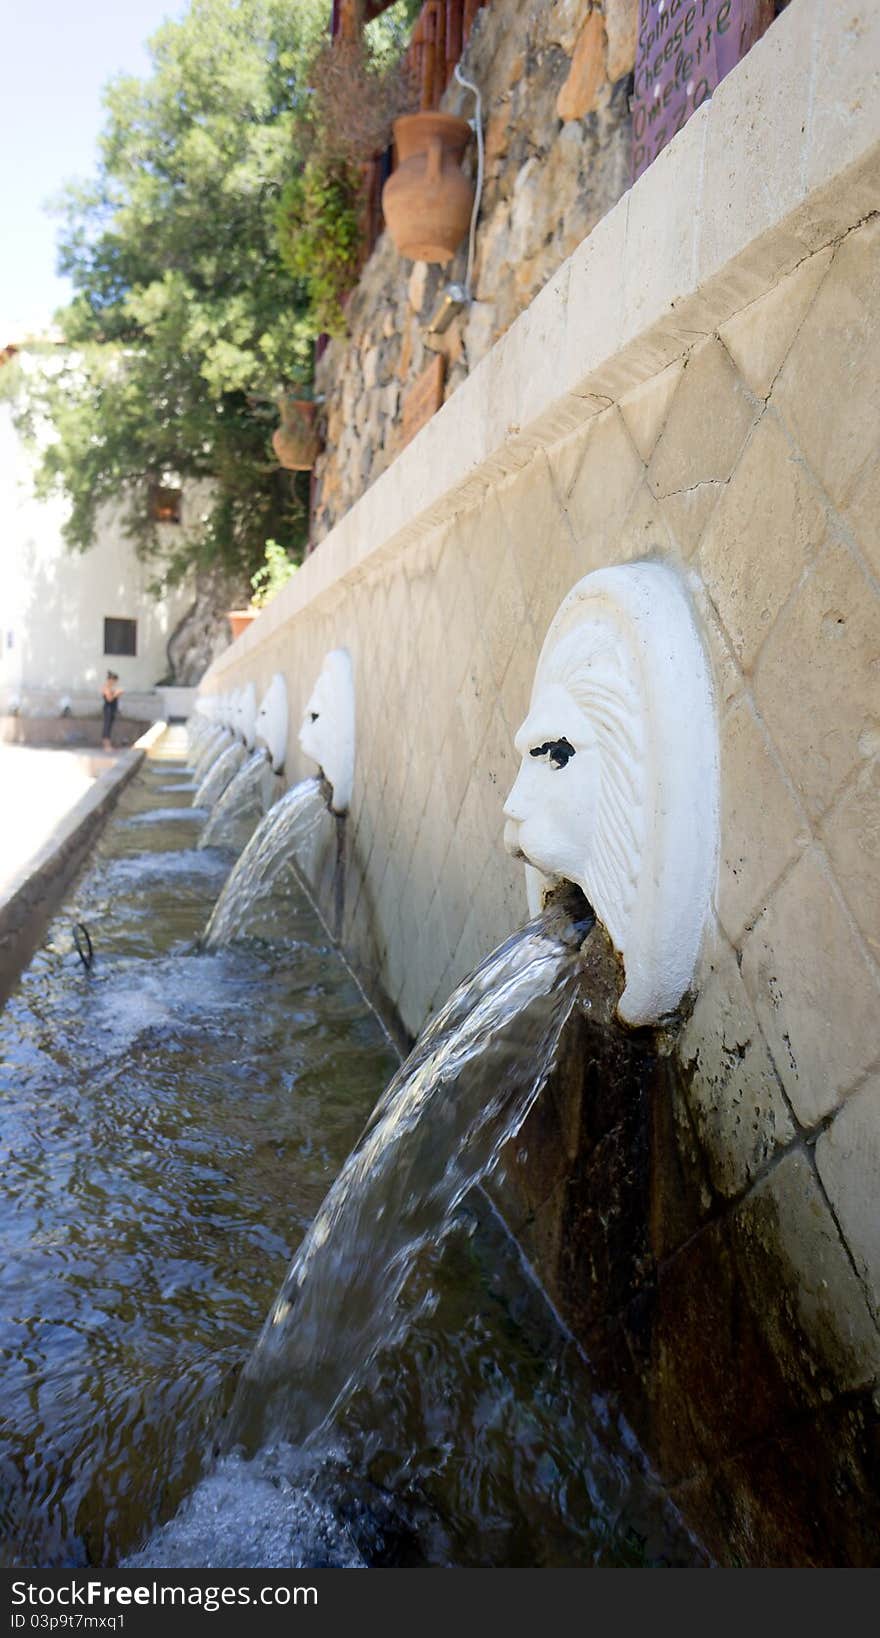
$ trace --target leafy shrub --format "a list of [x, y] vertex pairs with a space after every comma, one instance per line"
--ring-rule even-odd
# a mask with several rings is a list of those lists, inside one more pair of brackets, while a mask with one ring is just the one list
[[343, 300], [357, 281], [364, 247], [365, 165], [389, 144], [393, 120], [414, 102], [414, 83], [399, 59], [404, 40], [405, 8], [395, 6], [383, 32], [376, 33], [377, 18], [367, 38], [325, 42], [313, 56], [308, 73], [312, 95], [303, 102], [300, 122], [294, 134], [296, 149], [303, 156], [295, 173], [283, 189], [276, 217], [280, 260], [307, 293], [309, 320], [316, 334], [344, 332]]
[[310, 323], [315, 333], [337, 334], [345, 329], [342, 301], [357, 279], [362, 239], [360, 173], [352, 163], [319, 155], [309, 159], [301, 171], [284, 186], [276, 216], [281, 263], [306, 292]]
[[270, 539], [265, 543], [265, 562], [250, 579], [252, 590], [251, 603], [253, 607], [262, 608], [273, 599], [294, 574], [297, 566], [280, 543]]

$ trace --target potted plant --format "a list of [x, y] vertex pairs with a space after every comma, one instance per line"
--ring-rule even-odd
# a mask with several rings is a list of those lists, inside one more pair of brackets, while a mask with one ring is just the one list
[[249, 607], [227, 611], [226, 617], [230, 626], [233, 640], [237, 639], [294, 574], [297, 566], [283, 546], [271, 538], [265, 543], [264, 562], [251, 578], [252, 593]]
[[393, 124], [399, 164], [383, 188], [382, 205], [388, 230], [399, 253], [407, 258], [446, 265], [451, 259], [468, 229], [474, 200], [474, 188], [460, 168], [471, 127], [466, 120], [449, 114], [431, 111], [400, 117]]
[[260, 609], [252, 608], [229, 610], [226, 615], [231, 631], [233, 642], [244, 632], [258, 615]]
[[272, 447], [281, 466], [290, 471], [311, 470], [321, 447], [315, 424], [316, 408], [314, 401], [288, 394], [277, 400], [281, 423], [272, 434]]

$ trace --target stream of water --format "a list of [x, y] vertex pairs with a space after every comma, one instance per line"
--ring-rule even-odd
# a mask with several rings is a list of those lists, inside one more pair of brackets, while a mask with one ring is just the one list
[[195, 799], [195, 805], [211, 809], [223, 795], [230, 783], [247, 759], [247, 754], [241, 743], [234, 743], [226, 748], [206, 772], [198, 788]]
[[328, 810], [321, 780], [312, 777], [291, 788], [271, 809], [246, 845], [215, 906], [205, 934], [205, 945], [209, 950], [223, 947], [247, 932], [271, 939], [284, 934], [289, 898], [297, 899], [302, 893], [300, 878], [312, 879], [315, 858], [335, 833], [335, 820]]
[[274, 793], [274, 777], [266, 751], [258, 747], [238, 770], [219, 799], [204, 827], [199, 840], [199, 847], [226, 847], [238, 852], [244, 847], [271, 804]]
[[[319, 1429], [380, 1349], [394, 1348], [412, 1322], [414, 1276], [421, 1260], [435, 1261], [463, 1200], [493, 1167], [505, 1143], [514, 1137], [553, 1065], [557, 1042], [577, 997], [579, 930], [564, 915], [548, 916], [501, 946], [452, 996], [391, 1083], [360, 1142], [344, 1165], [316, 1216], [272, 1308], [240, 1385], [228, 1438], [253, 1450], [281, 1437], [301, 1446]], [[430, 1288], [416, 1301], [433, 1302]]]

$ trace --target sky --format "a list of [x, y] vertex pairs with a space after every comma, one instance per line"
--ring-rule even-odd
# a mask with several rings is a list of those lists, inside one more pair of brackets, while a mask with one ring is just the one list
[[168, 17], [180, 17], [186, 9], [185, 0], [33, 0], [0, 0], [4, 57], [4, 82], [0, 96], [0, 182], [3, 208], [2, 253], [0, 257], [0, 346], [47, 326], [55, 308], [70, 299], [70, 286], [55, 274], [57, 222], [43, 208], [67, 179], [91, 177], [95, 168], [97, 138], [103, 123], [101, 89], [118, 72], [145, 75], [150, 64], [143, 44]]

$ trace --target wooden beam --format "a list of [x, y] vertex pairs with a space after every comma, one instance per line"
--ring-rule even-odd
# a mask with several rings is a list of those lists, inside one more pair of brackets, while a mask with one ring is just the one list
[[360, 38], [366, 19], [366, 12], [367, 0], [339, 0], [337, 36], [344, 40], [354, 40]]

